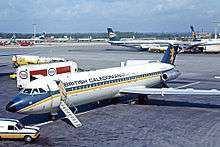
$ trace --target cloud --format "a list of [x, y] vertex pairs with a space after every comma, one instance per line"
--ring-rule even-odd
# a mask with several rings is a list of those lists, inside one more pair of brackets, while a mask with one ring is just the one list
[[213, 20], [219, 19], [220, 11], [218, 7], [220, 4], [219, 0], [205, 0], [203, 1], [197, 0], [128, 0], [85, 0], [69, 1], [71, 0], [33, 0], [9, 0], [0, 2], [0, 31], [17, 31], [24, 32], [32, 30], [32, 24], [37, 22], [39, 30], [50, 32], [101, 32], [105, 31], [106, 27], [111, 25], [112, 26], [119, 30], [126, 31], [159, 32], [164, 31], [168, 32], [185, 31], [188, 27], [191, 24], [208, 26], [211, 22]]

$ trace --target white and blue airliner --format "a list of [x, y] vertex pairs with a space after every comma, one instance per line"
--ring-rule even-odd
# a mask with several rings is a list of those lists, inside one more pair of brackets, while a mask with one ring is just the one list
[[165, 83], [168, 81], [176, 79], [180, 75], [179, 71], [175, 69], [174, 63], [178, 47], [170, 44], [161, 61], [147, 62], [112, 68], [83, 72], [79, 72], [66, 75], [57, 76], [56, 80], [48, 77], [44, 78], [40, 78], [33, 81], [22, 90], [10, 101], [6, 107], [7, 111], [28, 114], [38, 114], [45, 113], [56, 114], [57, 111], [62, 110], [75, 127], [81, 126], [81, 124], [74, 114], [78, 111], [74, 113], [68, 108], [71, 107], [76, 108], [86, 104], [88, 104], [108, 99], [112, 99], [129, 94], [152, 95], [159, 94], [163, 95], [170, 94], [185, 94], [190, 95], [194, 94], [199, 95], [220, 95], [220, 90], [198, 90], [194, 89], [162, 88], [158, 86]]

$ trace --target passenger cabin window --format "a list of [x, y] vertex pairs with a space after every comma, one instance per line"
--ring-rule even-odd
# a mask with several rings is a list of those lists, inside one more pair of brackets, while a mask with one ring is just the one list
[[18, 130], [13, 126], [8, 126], [8, 130]]

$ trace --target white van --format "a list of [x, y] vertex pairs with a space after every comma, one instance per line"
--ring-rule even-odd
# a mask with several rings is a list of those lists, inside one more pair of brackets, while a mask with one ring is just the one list
[[68, 62], [61, 62], [44, 64], [26, 65], [18, 67], [16, 70], [17, 80], [17, 88], [21, 89], [25, 87], [32, 81], [40, 77], [41, 76], [52, 77], [56, 75], [67, 74], [73, 73], [77, 71], [77, 66], [76, 62], [70, 61], [66, 61]]
[[40, 134], [40, 129], [38, 127], [24, 126], [17, 120], [13, 119], [10, 119], [0, 118], [0, 139], [23, 139], [27, 142], [31, 142], [35, 139], [39, 138]]

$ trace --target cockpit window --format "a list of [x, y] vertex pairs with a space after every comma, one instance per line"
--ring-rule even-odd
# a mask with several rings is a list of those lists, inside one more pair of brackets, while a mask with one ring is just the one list
[[38, 92], [39, 94], [38, 89], [34, 88], [36, 89], [33, 89], [32, 94], [38, 94]]
[[39, 94], [43, 94], [47, 92], [43, 89], [41, 88], [28, 89], [30, 88], [26, 88], [22, 90], [21, 93], [26, 94], [34, 94], [32, 95]]
[[31, 94], [32, 89], [24, 89], [22, 92], [22, 93], [27, 94]]
[[42, 93], [46, 93], [46, 91], [44, 89], [40, 88], [39, 87], [39, 92]]

